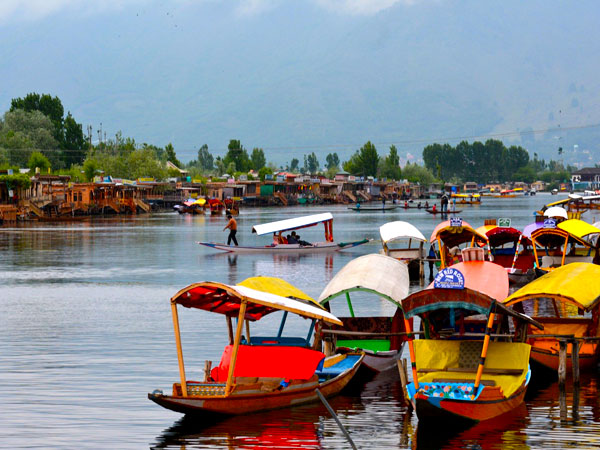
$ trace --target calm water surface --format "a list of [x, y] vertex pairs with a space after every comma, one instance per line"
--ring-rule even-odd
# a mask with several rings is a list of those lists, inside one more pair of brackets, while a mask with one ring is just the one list
[[[214, 424], [185, 419], [148, 401], [145, 394], [159, 387], [168, 392], [178, 373], [169, 302], [170, 296], [192, 282], [208, 280], [235, 283], [254, 275], [270, 275], [284, 278], [316, 297], [339, 268], [357, 256], [380, 251], [379, 241], [332, 255], [281, 256], [259, 255], [230, 256], [197, 246], [195, 240], [224, 241], [225, 217], [180, 216], [171, 212], [130, 218], [110, 218], [71, 224], [36, 224], [0, 230], [0, 448], [228, 448], [348, 448], [347, 442], [326, 410], [319, 404], [235, 418]], [[583, 378], [579, 408], [572, 409], [572, 386], [568, 387], [566, 410], [560, 407], [557, 384], [539, 379], [528, 393], [527, 404], [506, 418], [452, 435], [418, 427], [417, 417], [402, 405], [397, 379], [376, 379], [330, 401], [359, 447], [379, 449], [400, 448], [531, 449], [600, 448], [600, 410], [596, 376]], [[378, 227], [389, 220], [406, 220], [417, 226], [427, 238], [439, 220], [420, 210], [380, 213], [357, 213], [339, 206], [246, 209], [240, 214], [238, 238], [241, 244], [263, 244], [268, 238], [249, 234], [253, 224], [330, 210], [334, 215], [334, 234], [339, 241], [369, 237], [378, 239]], [[180, 315], [188, 378], [201, 378], [205, 359], [218, 361], [227, 337], [224, 317], [185, 309]], [[474, 226], [482, 225], [485, 218], [510, 217], [518, 229], [533, 221], [532, 211], [557, 197], [541, 196], [504, 200], [486, 198], [482, 206], [465, 206], [460, 215]], [[389, 304], [358, 299], [357, 312], [390, 312]], [[320, 240], [323, 232], [322, 227], [302, 231], [303, 240]], [[276, 317], [264, 319], [264, 328], [276, 329]], [[292, 331], [305, 331], [305, 321], [292, 322]], [[346, 314], [341, 302], [333, 305], [334, 313]]]

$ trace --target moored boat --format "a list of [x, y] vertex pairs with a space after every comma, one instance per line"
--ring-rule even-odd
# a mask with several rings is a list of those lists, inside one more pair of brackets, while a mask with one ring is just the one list
[[[559, 363], [559, 338], [575, 337], [578, 347], [580, 370], [585, 371], [595, 370], [599, 359], [599, 342], [600, 332], [598, 328], [600, 317], [600, 266], [582, 262], [575, 262], [556, 269], [528, 284], [505, 299], [503, 303], [525, 313], [544, 325], [544, 332], [532, 328], [528, 330], [529, 342], [532, 346], [531, 359], [546, 368], [557, 371]], [[572, 358], [572, 344], [567, 346], [567, 370], [570, 371]]]
[[[455, 218], [439, 223], [433, 231], [429, 240], [431, 244], [436, 243], [440, 254], [440, 270], [453, 264], [454, 260], [463, 256], [456, 254], [456, 250], [458, 250], [460, 245], [466, 244], [471, 247], [475, 245], [488, 245], [488, 237], [478, 232], [468, 223], [459, 218]], [[454, 250], [454, 256], [450, 251]]]
[[547, 219], [542, 223], [536, 226], [531, 232], [531, 238], [535, 260], [538, 264], [536, 269], [537, 275], [542, 275], [566, 264], [577, 262], [585, 262], [592, 263], [598, 252], [598, 236], [600, 236], [600, 229], [581, 220], [575, 219], [565, 220], [559, 223], [553, 219]]
[[423, 260], [426, 256], [424, 246], [428, 241], [419, 230], [413, 225], [404, 221], [395, 221], [386, 223], [379, 228], [380, 236], [383, 248], [382, 251], [385, 255], [390, 256], [404, 262], [408, 265], [409, 273], [411, 279], [419, 279], [423, 278]]
[[391, 205], [387, 206], [383, 205], [379, 206], [367, 206], [359, 205], [361, 206], [348, 207], [348, 209], [355, 211], [368, 211], [372, 212], [383, 211], [389, 211], [394, 210], [400, 207], [399, 205]]
[[[205, 242], [196, 242], [200, 245], [222, 251], [238, 253], [271, 253], [275, 254], [290, 253], [310, 253], [333, 252], [358, 246], [371, 241], [366, 238], [358, 241], [342, 242], [335, 242], [333, 238], [333, 217], [331, 213], [323, 213], [307, 216], [298, 217], [269, 223], [256, 225], [252, 228], [252, 232], [258, 235], [273, 234], [273, 241], [270, 245], [256, 246], [242, 246], [228, 245], [223, 243]], [[296, 243], [291, 243], [281, 234], [286, 231], [292, 231], [317, 225], [321, 223], [324, 225], [325, 235], [325, 241], [311, 243], [304, 241], [300, 241]]]
[[429, 213], [434, 215], [439, 214], [444, 214], [442, 215], [448, 214], [452, 214], [461, 213], [463, 209], [449, 209], [445, 211], [443, 211], [440, 209], [426, 208], [425, 210]]
[[[414, 407], [420, 422], [439, 424], [441, 420], [447, 422], [474, 423], [495, 418], [516, 408], [522, 403], [531, 375], [529, 365], [530, 345], [523, 342], [512, 342], [514, 334], [509, 331], [507, 316], [515, 318], [520, 329], [519, 337], [525, 338], [525, 325], [529, 323], [538, 326], [537, 322], [502, 305], [499, 301], [504, 299], [508, 293], [508, 279], [506, 271], [501, 267], [488, 261], [469, 261], [441, 270], [429, 287], [404, 299], [402, 305], [405, 317], [420, 316], [422, 325], [421, 337], [417, 340], [408, 340], [412, 364], [413, 382], [407, 386], [408, 396]], [[411, 331], [409, 323], [406, 331]]]
[[[407, 266], [398, 260], [381, 254], [368, 254], [352, 260], [335, 275], [319, 296], [319, 303], [323, 306], [330, 305], [332, 300], [343, 295], [346, 299], [350, 317], [339, 317], [343, 325], [330, 325], [323, 331], [324, 335], [330, 335], [336, 349], [360, 351], [366, 352], [362, 365], [376, 373], [396, 368], [396, 362], [403, 349], [404, 318], [401, 308], [401, 301], [409, 292], [409, 278]], [[396, 308], [393, 316], [356, 316], [350, 294], [360, 295], [361, 291], [367, 293], [366, 299], [371, 302], [389, 301]], [[373, 307], [368, 309], [381, 309]]]
[[515, 228], [508, 226], [499, 226], [491, 224], [477, 228], [476, 231], [487, 236], [492, 257], [492, 261], [506, 269], [509, 277], [509, 281], [514, 284], [523, 284], [532, 280], [535, 276], [534, 265], [535, 259], [533, 254], [530, 250], [531, 241], [520, 231]]
[[[179, 365], [180, 383], [174, 383], [172, 393], [167, 395], [158, 389], [148, 395], [149, 399], [166, 408], [182, 413], [198, 414], [213, 417], [246, 414], [318, 401], [317, 388], [326, 397], [339, 393], [353, 377], [363, 359], [363, 355], [358, 353], [339, 354], [328, 357], [314, 348], [310, 341], [317, 321], [341, 325], [340, 320], [315, 304], [300, 291], [281, 279], [249, 280], [234, 286], [215, 282], [195, 283], [181, 290], [171, 298], [171, 305]], [[227, 319], [229, 334], [229, 343], [225, 348], [218, 365], [210, 369], [211, 364], [207, 362], [204, 381], [192, 381], [187, 379], [183, 357], [177, 305], [224, 315]], [[275, 336], [255, 336], [250, 334], [250, 323], [276, 311], [283, 311], [279, 333]], [[311, 320], [307, 337], [282, 337], [282, 331], [289, 312]], [[270, 290], [281, 295], [254, 289], [246, 285], [255, 287], [268, 285]], [[231, 320], [237, 316], [235, 331]]]

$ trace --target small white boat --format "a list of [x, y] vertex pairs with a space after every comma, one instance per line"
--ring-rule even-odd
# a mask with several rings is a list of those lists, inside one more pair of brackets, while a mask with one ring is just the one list
[[[303, 216], [264, 224], [255, 225], [252, 229], [252, 232], [258, 235], [273, 234], [274, 241], [271, 245], [257, 246], [235, 246], [222, 243], [204, 242], [196, 242], [199, 244], [217, 250], [236, 253], [256, 253], [263, 252], [279, 254], [282, 253], [310, 253], [333, 252], [358, 246], [371, 241], [366, 238], [358, 241], [342, 242], [336, 243], [333, 239], [332, 229], [333, 217], [331, 213], [324, 213], [307, 216]], [[310, 243], [303, 241], [296, 243], [287, 243], [285, 239], [282, 235], [283, 232], [301, 229], [317, 225], [323, 223], [325, 231], [325, 241]]]
[[[423, 260], [426, 256], [424, 244], [428, 241], [419, 230], [413, 225], [404, 221], [396, 221], [386, 223], [380, 227], [380, 235], [383, 248], [381, 253], [404, 262], [408, 265], [409, 272], [411, 279], [418, 279], [422, 277], [423, 265]], [[394, 243], [394, 245], [389, 244]]]

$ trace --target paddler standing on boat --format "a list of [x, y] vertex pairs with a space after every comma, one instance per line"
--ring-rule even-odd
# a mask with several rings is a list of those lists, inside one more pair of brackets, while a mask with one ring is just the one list
[[235, 238], [237, 231], [237, 223], [236, 221], [231, 214], [228, 214], [227, 217], [229, 220], [228, 224], [226, 226], [223, 230], [224, 232], [227, 228], [228, 229], [230, 230], [228, 238], [227, 245], [230, 245], [232, 239], [236, 247], [238, 244], [236, 237]]

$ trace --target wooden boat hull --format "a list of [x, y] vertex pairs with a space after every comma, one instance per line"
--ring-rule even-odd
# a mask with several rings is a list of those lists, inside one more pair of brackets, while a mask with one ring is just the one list
[[348, 209], [355, 211], [375, 212], [379, 212], [379, 211], [383, 212], [393, 210], [394, 210], [400, 207], [396, 206], [376, 207], [365, 207], [361, 206], [360, 208], [356, 207], [349, 207]]
[[508, 398], [470, 401], [449, 399], [436, 397], [430, 397], [420, 393], [416, 393], [413, 403], [420, 422], [436, 422], [434, 423], [449, 422], [476, 423], [485, 420], [492, 419], [508, 412], [516, 408], [523, 402], [527, 387], [525, 383]]
[[337, 395], [352, 379], [358, 370], [363, 360], [363, 355], [351, 367], [332, 379], [322, 382], [307, 380], [299, 384], [292, 384], [288, 388], [276, 389], [270, 392], [264, 392], [255, 385], [239, 386], [227, 397], [194, 397], [170, 396], [159, 393], [149, 393], [147, 398], [168, 409], [185, 414], [199, 414], [229, 416], [253, 413], [295, 406], [318, 401], [317, 388], [326, 397]]
[[229, 246], [225, 244], [205, 242], [196, 242], [200, 245], [208, 247], [217, 250], [233, 253], [270, 253], [274, 254], [293, 253], [321, 253], [334, 252], [358, 246], [366, 243], [370, 241], [368, 238], [363, 240], [344, 243], [326, 242], [320, 242], [307, 246], [303, 246], [299, 244], [283, 244], [263, 246]]
[[[535, 346], [535, 340], [532, 344], [531, 355], [531, 359], [538, 364], [551, 371], [557, 373], [559, 364], [558, 341], [556, 343], [557, 352], [550, 351]], [[598, 362], [598, 353], [587, 353], [579, 352], [579, 368], [581, 372], [590, 372], [596, 370]], [[572, 363], [571, 352], [568, 350], [567, 357], [567, 373], [572, 373]]]
[[523, 285], [531, 281], [535, 278], [535, 273], [533, 269], [524, 272], [520, 269], [515, 269], [507, 268], [507, 272], [510, 284]]
[[462, 209], [450, 210], [445, 211], [441, 211], [441, 209], [436, 209], [435, 211], [431, 209], [426, 209], [427, 212], [431, 214], [452, 214], [461, 213], [462, 211]]
[[397, 361], [399, 357], [398, 351], [394, 350], [388, 352], [366, 353], [362, 363], [367, 369], [375, 373], [375, 374], [394, 369], [398, 370], [397, 369]]

